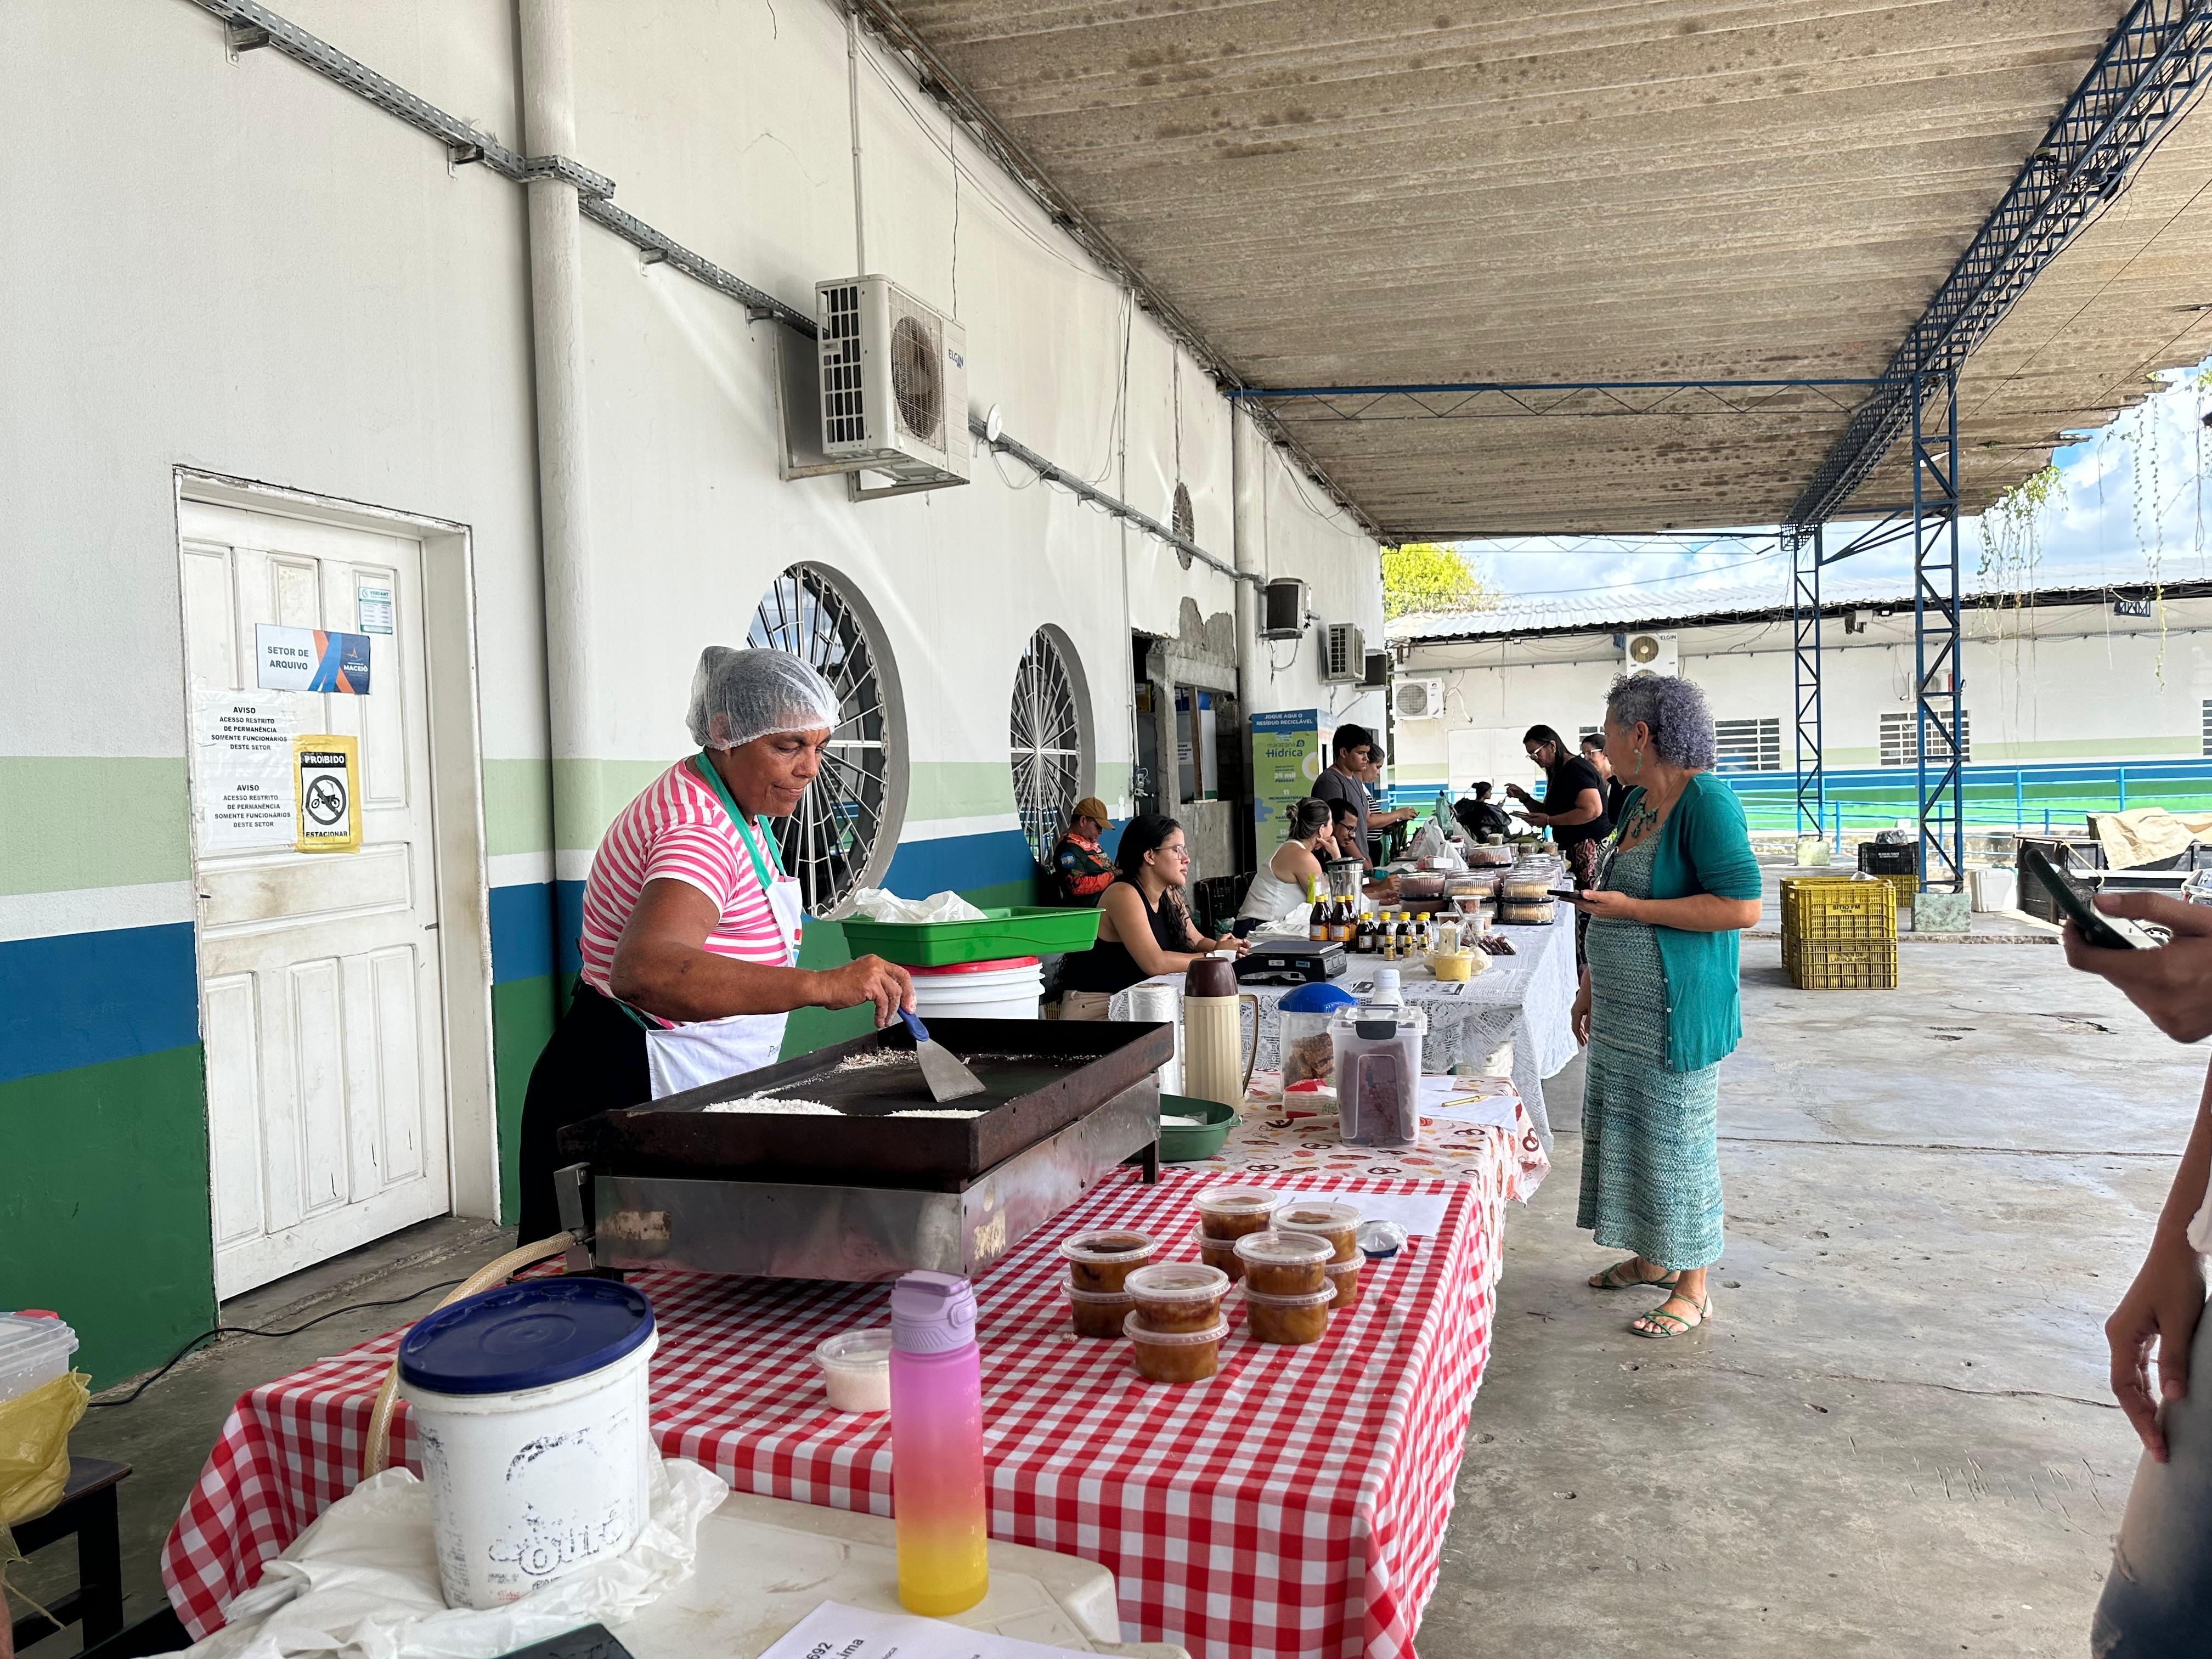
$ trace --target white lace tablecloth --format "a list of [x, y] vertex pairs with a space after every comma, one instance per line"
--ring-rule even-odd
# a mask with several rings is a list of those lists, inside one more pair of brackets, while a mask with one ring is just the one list
[[[1497, 928], [1516, 949], [1514, 956], [1488, 957], [1486, 968], [1462, 985], [1438, 982], [1423, 963], [1399, 963], [1403, 995], [1426, 1010], [1429, 1023], [1423, 1049], [1423, 1070], [1441, 1074], [1463, 1065], [1480, 1069], [1506, 1043], [1513, 1045], [1509, 1073], [1548, 1154], [1553, 1141], [1541, 1082], [1559, 1072], [1577, 1052], [1570, 1016], [1577, 984], [1571, 907], [1561, 904], [1552, 926]], [[1279, 1070], [1279, 1002], [1290, 987], [1248, 985], [1242, 988], [1258, 998], [1260, 1024], [1256, 1069]], [[1382, 962], [1355, 955], [1346, 973], [1333, 982], [1355, 994]], [[1113, 997], [1109, 1018], [1129, 1018], [1127, 991]], [[1180, 987], [1180, 974], [1146, 982]], [[1248, 1018], [1243, 1040], [1252, 1040]]]

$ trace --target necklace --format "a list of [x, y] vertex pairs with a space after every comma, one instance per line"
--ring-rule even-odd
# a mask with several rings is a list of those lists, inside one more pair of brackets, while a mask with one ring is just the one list
[[1656, 827], [1660, 820], [1660, 814], [1650, 806], [1647, 796], [1640, 796], [1628, 812], [1620, 839], [1623, 843], [1633, 843], [1640, 840], [1648, 832]]

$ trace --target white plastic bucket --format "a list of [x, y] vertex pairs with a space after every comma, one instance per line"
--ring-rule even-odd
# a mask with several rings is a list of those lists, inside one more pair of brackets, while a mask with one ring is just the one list
[[1013, 1019], [1037, 1019], [1043, 988], [1041, 960], [1036, 957], [947, 967], [909, 969], [918, 1013], [925, 1022], [939, 1017]]
[[649, 1517], [652, 1447], [648, 1427], [648, 1369], [658, 1332], [610, 1366], [546, 1386], [505, 1393], [447, 1395], [401, 1383], [421, 1445], [423, 1477], [431, 1494], [442, 1589], [450, 1607], [494, 1607], [628, 1548]]

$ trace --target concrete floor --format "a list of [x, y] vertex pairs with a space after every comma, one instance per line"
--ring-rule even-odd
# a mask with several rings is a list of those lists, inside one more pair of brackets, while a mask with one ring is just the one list
[[[1554, 1172], [1527, 1211], [1510, 1217], [1492, 1368], [1477, 1404], [1442, 1577], [1423, 1626], [1429, 1655], [2080, 1655], [2137, 1453], [2135, 1438], [2107, 1395], [2101, 1322], [2132, 1275], [2187, 1133], [2205, 1058], [2160, 1038], [2108, 987], [2071, 972], [2049, 945], [1914, 946], [1902, 951], [1899, 993], [1799, 994], [1788, 988], [1773, 942], [1744, 946], [1745, 1044], [1723, 1073], [1721, 1113], [1728, 1236], [1710, 1332], [1666, 1343], [1633, 1338], [1624, 1326], [1655, 1294], [1589, 1291], [1583, 1279], [1613, 1257], [1574, 1229], [1579, 1138], [1560, 1135]], [[1579, 1062], [1548, 1088], [1556, 1123], [1572, 1123]]]
[[[2203, 1059], [2160, 1037], [2102, 984], [2070, 973], [2050, 945], [1915, 946], [1903, 951], [1900, 993], [1799, 994], [1784, 981], [1775, 943], [1745, 945], [1745, 1044], [1724, 1072], [1721, 1106], [1729, 1236], [1711, 1332], [1667, 1344], [1634, 1339], [1623, 1328], [1650, 1296], [1591, 1293], [1581, 1281], [1610, 1258], [1573, 1230], [1579, 1140], [1561, 1134], [1554, 1173], [1528, 1208], [1510, 1212], [1492, 1370], [1477, 1404], [1441, 1577], [1421, 1637], [1431, 1659], [1459, 1655], [2079, 1654], [2136, 1456], [2134, 1438], [2106, 1392], [2100, 1323], [2132, 1273], [2188, 1129]], [[241, 1390], [386, 1328], [428, 1302], [346, 1314], [293, 1338], [231, 1340], [187, 1362], [131, 1407], [90, 1413], [76, 1448], [136, 1465], [122, 1498], [134, 1612], [157, 1606], [159, 1547], [231, 1402]], [[402, 1297], [461, 1275], [498, 1248], [477, 1224], [436, 1222], [226, 1307], [229, 1322], [286, 1328], [352, 1301]], [[1556, 1120], [1571, 1125], [1580, 1097], [1579, 1061], [1549, 1085]], [[67, 1581], [49, 1565], [17, 1579], [34, 1595]], [[41, 1659], [67, 1659], [73, 1634], [33, 1649]]]

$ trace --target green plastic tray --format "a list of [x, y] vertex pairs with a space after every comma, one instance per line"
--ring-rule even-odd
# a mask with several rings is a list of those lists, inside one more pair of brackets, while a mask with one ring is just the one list
[[985, 909], [983, 920], [952, 922], [885, 923], [857, 919], [842, 924], [846, 940], [854, 957], [872, 953], [896, 964], [915, 967], [937, 967], [1018, 957], [1087, 951], [1096, 941], [1101, 912], [1095, 908], [1019, 907]]

